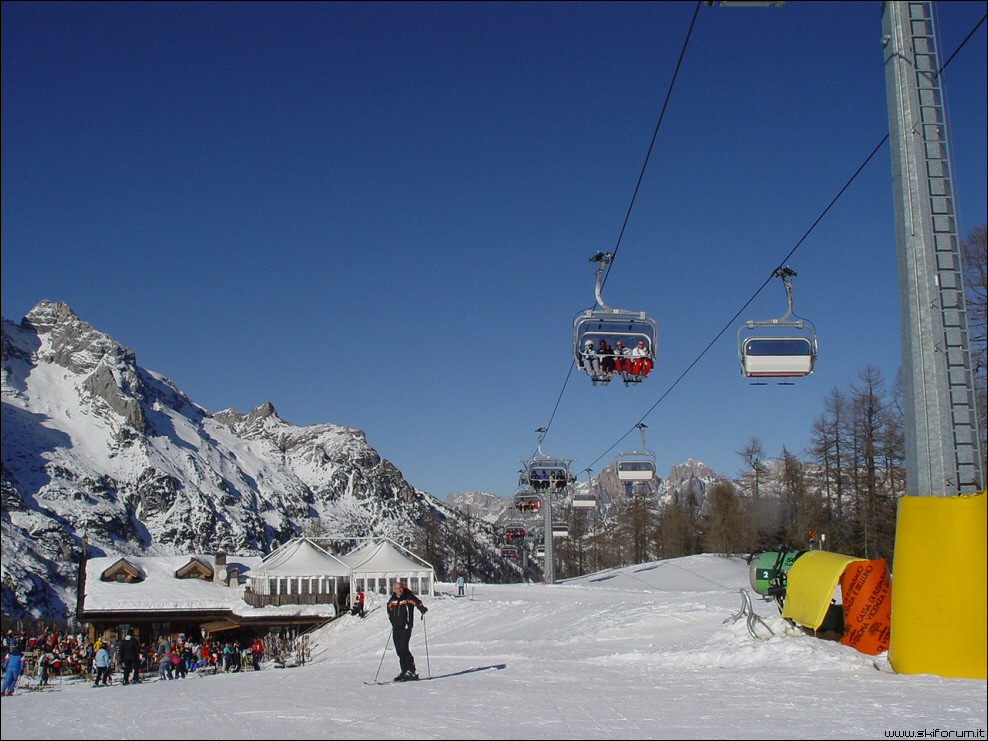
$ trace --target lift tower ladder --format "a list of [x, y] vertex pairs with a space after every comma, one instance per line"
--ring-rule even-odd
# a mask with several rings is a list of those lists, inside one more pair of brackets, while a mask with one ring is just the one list
[[944, 107], [931, 2], [896, 1], [883, 3], [883, 34], [895, 204], [897, 258], [903, 345], [907, 493], [921, 496], [948, 496], [981, 492], [985, 484], [969, 346], [966, 307]]

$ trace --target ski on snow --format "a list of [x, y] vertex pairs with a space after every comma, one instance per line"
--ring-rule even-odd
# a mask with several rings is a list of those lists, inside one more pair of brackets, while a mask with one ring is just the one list
[[416, 680], [401, 680], [365, 681], [364, 685], [375, 685], [379, 686], [395, 684], [413, 684], [417, 682], [428, 681], [439, 679], [465, 675], [490, 670], [500, 670], [505, 669], [507, 665], [503, 664], [490, 665], [471, 668], [449, 673], [425, 677], [421, 677]]

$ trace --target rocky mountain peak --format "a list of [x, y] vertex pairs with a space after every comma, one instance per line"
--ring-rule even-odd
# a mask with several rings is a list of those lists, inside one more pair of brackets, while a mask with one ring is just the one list
[[261, 404], [244, 416], [232, 407], [214, 415], [192, 402], [173, 382], [138, 366], [133, 352], [82, 320], [64, 303], [41, 301], [19, 325], [3, 320], [2, 532], [3, 568], [2, 607], [6, 615], [63, 615], [75, 600], [71, 588], [84, 537], [88, 537], [89, 555], [204, 553], [220, 548], [245, 555], [262, 553], [317, 524], [326, 532], [388, 536], [407, 546], [425, 521], [437, 521], [436, 543], [450, 543], [460, 515], [445, 504], [411, 486], [398, 470], [369, 445], [362, 431], [328, 423], [302, 427], [283, 421], [270, 401]]

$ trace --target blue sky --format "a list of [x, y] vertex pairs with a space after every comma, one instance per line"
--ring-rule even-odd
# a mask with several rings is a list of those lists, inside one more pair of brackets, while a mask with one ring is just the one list
[[[732, 477], [743, 468], [736, 451], [757, 435], [769, 456], [802, 451], [831, 388], [846, 388], [866, 365], [877, 366], [891, 386], [901, 361], [890, 157], [886, 144], [792, 257], [796, 313], [814, 322], [821, 346], [816, 374], [790, 387], [748, 385], [737, 370], [737, 328], [744, 319], [778, 318], [786, 309], [782, 282], [772, 280], [735, 322], [731, 322], [888, 131], [879, 2], [788, 2], [780, 8], [731, 9], [702, 6], [603, 295], [609, 306], [646, 311], [659, 323], [659, 359], [646, 384], [595, 387], [571, 370], [572, 320], [594, 302], [594, 252], [614, 250], [696, 6], [692, 3], [3, 3], [2, 35], [2, 314], [17, 322], [42, 298], [67, 302], [80, 317], [135, 350], [139, 364], [164, 374], [209, 411], [272, 402], [285, 420], [301, 425], [329, 422], [355, 427], [416, 486], [440, 497], [470, 489], [512, 494], [520, 461], [535, 453], [538, 428], [551, 424], [542, 449], [598, 471], [619, 453], [641, 445], [634, 425], [642, 419], [661, 474], [691, 456]], [[986, 29], [982, 25], [944, 74], [960, 236], [986, 220]], [[942, 60], [953, 52], [986, 12], [985, 2], [936, 2]]]

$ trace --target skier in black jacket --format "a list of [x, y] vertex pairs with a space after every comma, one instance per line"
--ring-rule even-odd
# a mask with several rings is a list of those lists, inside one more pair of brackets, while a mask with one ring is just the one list
[[395, 681], [413, 681], [419, 678], [416, 672], [415, 661], [409, 649], [409, 643], [414, 622], [414, 610], [418, 609], [423, 615], [429, 610], [418, 597], [408, 589], [405, 584], [396, 581], [393, 587], [393, 591], [387, 604], [387, 608], [392, 627], [392, 632], [395, 649], [400, 661], [401, 673], [395, 677]]

